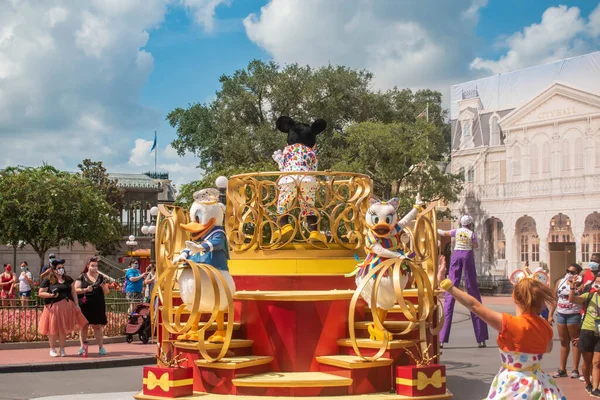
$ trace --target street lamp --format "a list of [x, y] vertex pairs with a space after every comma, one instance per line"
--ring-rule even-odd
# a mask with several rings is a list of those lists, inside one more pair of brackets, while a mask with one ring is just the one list
[[141, 227], [141, 231], [144, 235], [148, 234], [152, 235], [151, 242], [151, 262], [154, 263], [155, 261], [155, 240], [154, 236], [156, 232], [156, 218], [159, 211], [158, 207], [154, 206], [149, 210], [150, 217], [151, 215], [150, 225], [145, 225]]
[[224, 176], [220, 176], [216, 179], [215, 183], [220, 193], [219, 200], [219, 202], [225, 205], [226, 203], [226, 192], [228, 184], [228, 178]]
[[158, 214], [158, 207], [154, 206], [149, 210], [150, 217], [151, 215], [150, 225], [144, 225], [141, 227], [141, 231], [144, 235], [151, 234], [149, 235], [154, 235], [156, 231], [156, 227], [155, 223], [156, 221], [156, 217]]
[[138, 241], [137, 243], [136, 238], [134, 235], [130, 235], [126, 244], [129, 248], [130, 256], [130, 258], [133, 258], [133, 251], [134, 247], [138, 245]]

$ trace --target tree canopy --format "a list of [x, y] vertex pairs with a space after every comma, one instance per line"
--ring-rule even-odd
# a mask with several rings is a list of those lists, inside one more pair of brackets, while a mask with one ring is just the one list
[[[310, 123], [318, 118], [324, 118], [328, 124], [327, 129], [316, 139], [320, 170], [335, 169], [350, 170], [370, 175], [374, 180], [376, 194], [382, 197], [414, 195], [415, 187], [420, 189], [425, 200], [443, 199], [453, 202], [461, 189], [461, 178], [455, 175], [446, 175], [443, 170], [449, 153], [450, 128], [447, 122], [447, 110], [442, 109], [440, 93], [432, 90], [413, 91], [395, 88], [385, 91], [373, 91], [373, 75], [367, 71], [338, 66], [328, 66], [315, 69], [294, 64], [281, 67], [276, 63], [254, 60], [244, 69], [220, 77], [221, 87], [213, 101], [205, 104], [195, 103], [185, 108], [177, 108], [168, 114], [167, 119], [177, 131], [177, 138], [171, 143], [180, 155], [191, 152], [199, 158], [199, 167], [205, 171], [204, 180], [183, 186], [180, 197], [189, 200], [196, 187], [214, 185], [214, 178], [221, 174], [227, 176], [241, 172], [277, 170], [277, 166], [271, 158], [272, 153], [286, 145], [286, 136], [275, 129], [275, 122], [280, 115], [288, 115], [299, 121]], [[428, 121], [416, 116], [428, 109]]]
[[0, 172], [0, 239], [7, 243], [15, 244], [21, 241], [32, 246], [40, 258], [40, 266], [43, 264], [46, 252], [51, 248], [61, 245], [70, 245], [77, 241], [83, 245], [90, 243], [94, 245], [106, 243], [107, 239], [120, 236], [119, 222], [114, 217], [114, 209], [106, 202], [103, 191], [90, 180], [79, 175], [59, 171], [51, 166], [46, 165], [38, 168], [28, 167], [10, 167]]
[[[115, 220], [119, 218], [121, 213], [125, 206], [125, 192], [122, 188], [118, 186], [118, 181], [110, 178], [106, 170], [101, 161], [93, 161], [89, 159], [85, 159], [77, 167], [81, 170], [80, 175], [93, 183], [102, 193], [105, 201], [111, 206], [112, 216]], [[119, 231], [104, 238], [106, 240], [96, 243], [96, 247], [99, 253], [104, 255], [115, 254], [121, 246], [119, 242], [123, 239]]]

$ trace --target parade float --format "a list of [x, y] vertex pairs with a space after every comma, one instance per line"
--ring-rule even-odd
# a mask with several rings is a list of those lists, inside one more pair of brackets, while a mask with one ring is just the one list
[[[436, 277], [438, 260], [436, 214], [434, 205], [417, 206], [404, 218], [397, 222], [395, 201], [373, 201], [372, 182], [367, 175], [327, 171], [295, 172], [244, 173], [230, 178], [225, 193], [218, 199], [214, 189], [197, 192], [191, 210], [169, 205], [160, 205], [155, 240], [158, 278], [155, 289], [154, 321], [157, 332], [157, 365], [143, 368], [143, 388], [135, 399], [183, 398], [188, 399], [223, 399], [241, 396], [260, 398], [283, 396], [353, 398], [364, 396], [377, 399], [449, 399], [453, 397], [446, 389], [445, 367], [440, 363], [438, 335], [444, 318], [438, 297]], [[392, 294], [392, 304], [382, 310], [379, 296]], [[311, 199], [305, 198], [302, 185], [309, 178], [311, 183]], [[281, 207], [282, 179], [289, 197], [285, 207]], [[384, 256], [374, 262], [373, 248]]]

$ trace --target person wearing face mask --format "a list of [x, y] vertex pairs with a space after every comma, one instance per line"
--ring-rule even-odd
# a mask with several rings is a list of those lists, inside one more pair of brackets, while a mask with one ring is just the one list
[[129, 264], [129, 268], [127, 269], [125, 277], [126, 293], [126, 297], [129, 301], [129, 308], [128, 312], [131, 313], [134, 308], [136, 303], [140, 303], [143, 299], [142, 294], [144, 280], [148, 274], [147, 272], [141, 274], [139, 270], [139, 263], [137, 259], [132, 259]]
[[580, 377], [579, 370], [580, 354], [578, 346], [578, 342], [580, 334], [581, 314], [583, 307], [581, 304], [570, 302], [569, 298], [571, 290], [571, 283], [576, 281], [577, 294], [580, 294], [583, 288], [581, 273], [582, 269], [580, 265], [576, 264], [571, 264], [567, 269], [566, 274], [556, 282], [555, 292], [558, 300], [548, 316], [548, 321], [551, 325], [556, 321], [561, 346], [559, 366], [558, 370], [552, 377], [559, 378], [567, 377], [566, 364], [572, 346], [573, 349], [573, 367], [570, 377], [576, 379]]
[[19, 295], [21, 306], [27, 307], [31, 296], [31, 292], [33, 287], [33, 278], [31, 273], [28, 268], [28, 264], [26, 261], [22, 261], [20, 266], [21, 272], [18, 279], [19, 283]]
[[16, 281], [15, 275], [12, 270], [12, 267], [10, 263], [4, 263], [4, 272], [0, 276], [0, 298], [2, 301], [2, 306], [16, 306], [16, 298], [14, 290], [15, 285]]
[[590, 260], [588, 264], [589, 268], [585, 273], [583, 277], [583, 283], [585, 286], [585, 291], [590, 291], [592, 284], [595, 279], [595, 275], [599, 272], [600, 260], [600, 253], [593, 253], [590, 258]]
[[43, 266], [41, 271], [40, 274], [40, 280], [46, 279], [50, 273], [52, 268], [52, 264], [56, 258], [55, 254], [50, 252], [49, 257], [49, 262]]
[[[65, 274], [64, 260], [55, 259], [52, 264], [48, 278], [42, 281], [38, 294], [40, 298], [44, 299], [45, 306], [38, 324], [38, 332], [43, 335], [47, 335], [49, 341], [51, 357], [62, 357], [66, 356], [65, 348], [66, 338], [67, 334], [79, 329], [81, 327], [88, 324], [79, 307], [73, 279]], [[60, 348], [58, 353], [56, 350], [57, 338]]]
[[571, 283], [571, 291], [568, 298], [570, 302], [584, 305], [585, 314], [583, 318], [578, 344], [583, 360], [582, 369], [582, 373], [586, 386], [586, 391], [593, 397], [600, 398], [600, 298], [598, 293], [600, 290], [600, 273], [596, 275], [592, 284], [593, 292], [588, 292], [578, 296], [576, 294], [577, 283], [574, 279]]
[[[98, 266], [99, 257], [91, 257], [87, 261], [82, 273], [75, 282], [75, 290], [78, 294], [81, 310], [88, 322], [92, 327], [99, 349], [99, 355], [105, 355], [108, 353], [103, 346], [103, 336], [102, 327], [107, 324], [105, 297], [109, 292], [108, 282], [106, 282], [103, 275], [99, 273]], [[78, 353], [84, 357], [88, 357], [88, 344], [87, 339], [88, 325], [81, 326], [80, 335], [81, 348]]]

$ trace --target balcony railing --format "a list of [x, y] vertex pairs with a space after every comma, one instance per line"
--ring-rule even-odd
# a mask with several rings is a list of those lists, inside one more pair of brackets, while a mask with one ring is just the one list
[[513, 182], [501, 184], [492, 184], [476, 186], [471, 187], [462, 194], [465, 196], [473, 196], [478, 197], [483, 200], [500, 200], [518, 198], [528, 198], [540, 196], [550, 196], [555, 195], [593, 193], [600, 192], [600, 175], [595, 175], [591, 176], [536, 180], [519, 182]]
[[[335, 245], [348, 250], [360, 249], [363, 245], [364, 222], [372, 187], [370, 177], [360, 174], [335, 172], [285, 173], [275, 172], [264, 172], [232, 176], [229, 182], [227, 197], [227, 229], [231, 246], [234, 251], [259, 250], [276, 250], [293, 243], [303, 243], [317, 249]], [[310, 240], [310, 215], [315, 215], [317, 222], [318, 230], [325, 235], [326, 243]], [[286, 208], [278, 211], [278, 200], [282, 190], [288, 190], [290, 199]], [[279, 233], [288, 222], [294, 230], [291, 234], [280, 237]], [[305, 182], [310, 182], [315, 191], [313, 202], [311, 195], [306, 196]]]

